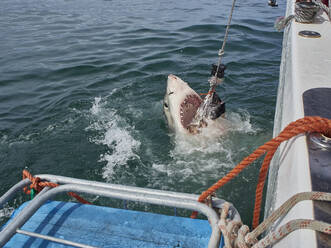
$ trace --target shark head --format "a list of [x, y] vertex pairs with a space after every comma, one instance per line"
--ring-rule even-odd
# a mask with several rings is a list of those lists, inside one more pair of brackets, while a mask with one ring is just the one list
[[178, 77], [171, 74], [168, 76], [166, 93], [164, 99], [164, 104], [163, 106], [165, 115], [167, 119], [169, 127], [175, 131], [183, 132], [184, 133], [188, 133], [189, 125], [192, 121], [202, 101], [201, 97], [191, 88], [190, 88], [188, 84]]

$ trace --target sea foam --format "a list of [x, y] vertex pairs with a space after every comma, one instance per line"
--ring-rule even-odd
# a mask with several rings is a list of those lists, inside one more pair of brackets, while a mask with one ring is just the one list
[[244, 134], [253, 134], [259, 130], [251, 125], [251, 117], [247, 111], [243, 110], [237, 110], [237, 112], [226, 112], [226, 119], [221, 118], [209, 128], [205, 128], [199, 135], [186, 135], [170, 133], [171, 137], [174, 142], [174, 145], [170, 152], [171, 161], [167, 164], [153, 163], [153, 168], [161, 173], [165, 173], [169, 177], [168, 182], [169, 184], [173, 177], [178, 185], [180, 183], [192, 182], [203, 185], [210, 180], [216, 180], [225, 175], [225, 173], [235, 166], [238, 161], [238, 153], [246, 152], [246, 147], [242, 147], [232, 140], [233, 136]]
[[96, 97], [90, 110], [93, 120], [91, 125], [86, 129], [96, 131], [100, 134], [98, 136], [90, 139], [90, 141], [99, 144], [106, 145], [109, 150], [105, 153], [101, 154], [99, 162], [107, 162], [103, 169], [102, 177], [109, 181], [113, 175], [115, 167], [126, 165], [129, 160], [134, 158], [138, 158], [137, 151], [140, 146], [140, 142], [133, 137], [134, 127], [129, 126], [125, 120], [118, 115], [116, 110], [108, 106], [106, 100], [100, 97]]

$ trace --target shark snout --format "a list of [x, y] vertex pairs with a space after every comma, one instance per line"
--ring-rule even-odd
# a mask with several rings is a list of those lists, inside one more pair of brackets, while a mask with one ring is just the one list
[[179, 90], [179, 82], [178, 77], [174, 76], [176, 75], [171, 74], [169, 76], [168, 74], [167, 87], [167, 93], [169, 94], [170, 92], [174, 92], [178, 90]]
[[177, 80], [177, 77], [175, 75], [171, 74], [169, 74], [168, 77], [168, 79]]

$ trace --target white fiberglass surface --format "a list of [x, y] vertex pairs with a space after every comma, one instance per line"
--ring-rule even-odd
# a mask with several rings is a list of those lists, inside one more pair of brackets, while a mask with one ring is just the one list
[[[300, 24], [292, 20], [290, 25], [285, 29], [283, 46], [282, 61], [274, 126], [274, 136], [277, 136], [289, 123], [298, 119], [304, 117], [304, 113], [302, 95], [308, 89], [320, 87], [331, 87], [331, 25], [325, 13], [319, 15], [317, 24]], [[296, 193], [307, 191], [311, 191], [311, 180], [308, 159], [308, 154], [305, 136], [300, 136], [282, 145], [272, 162], [269, 174], [269, 178], [266, 209], [266, 217], [288, 199]], [[314, 231], [306, 230], [294, 231], [282, 241], [275, 245], [276, 248], [289, 247], [316, 247], [316, 239]], [[288, 222], [289, 220], [301, 218], [308, 219], [313, 219], [313, 210], [311, 201], [306, 201], [300, 203], [291, 210], [286, 217], [279, 222], [275, 224], [273, 228], [276, 228]], [[309, 30], [321, 33], [321, 38], [306, 38], [299, 36], [299, 32], [303, 30]], [[293, 13], [294, 2], [288, 2], [287, 13], [289, 14]]]

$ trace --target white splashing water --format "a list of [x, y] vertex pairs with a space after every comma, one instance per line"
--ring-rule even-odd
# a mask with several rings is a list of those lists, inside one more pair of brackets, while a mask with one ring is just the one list
[[250, 121], [251, 118], [249, 114], [246, 110], [239, 109], [238, 112], [230, 112], [226, 114], [226, 117], [229, 122], [231, 125], [229, 131], [233, 131], [247, 133], [255, 133], [260, 130], [258, 129], [253, 127]]
[[[203, 129], [202, 133], [197, 135], [189, 135], [173, 134], [175, 142], [174, 148], [170, 152], [170, 156], [173, 158], [171, 164], [164, 164], [154, 163], [153, 168], [158, 171], [165, 173], [170, 177], [175, 174], [180, 175], [180, 180], [184, 181], [189, 178], [198, 182], [203, 183], [204, 177], [207, 174], [212, 174], [221, 169], [228, 168], [233, 168], [235, 165], [234, 156], [241, 148], [237, 146], [234, 147], [233, 142], [227, 134], [231, 132], [238, 133], [254, 133], [258, 130], [253, 128], [250, 122], [250, 116], [248, 112], [240, 109], [239, 112], [228, 112], [225, 119], [220, 118], [212, 125], [208, 125], [209, 128]], [[217, 178], [220, 176], [216, 174], [215, 177]]]
[[0, 210], [0, 219], [5, 218], [9, 218], [12, 214], [14, 212], [15, 208], [8, 206], [8, 204], [6, 204], [6, 206], [1, 209]]
[[[255, 133], [257, 130], [251, 125], [249, 113], [243, 109], [236, 112], [227, 112], [226, 119], [222, 119], [205, 129], [198, 135], [182, 136], [173, 134], [174, 147], [169, 152], [170, 160], [164, 163], [153, 155], [149, 156], [153, 171], [155, 171], [155, 178], [151, 177], [149, 182], [148, 187], [153, 187], [155, 186], [167, 189], [168, 185], [176, 185], [176, 183], [194, 182], [203, 185], [207, 183], [208, 179], [217, 179], [221, 176], [220, 171], [226, 171], [234, 166], [238, 159], [237, 153], [241, 152], [245, 149], [232, 140], [230, 133], [238, 134], [243, 133]], [[130, 160], [140, 160], [138, 153], [141, 145], [134, 127], [129, 125], [129, 123], [117, 113], [116, 109], [109, 107], [106, 98], [96, 97], [89, 112], [89, 118], [92, 118], [92, 124], [86, 129], [98, 132], [97, 135], [92, 135], [90, 141], [96, 144], [105, 145], [108, 147], [108, 151], [100, 155], [100, 161], [107, 163], [103, 168], [102, 175], [108, 182], [112, 180], [116, 169], [127, 165]], [[153, 151], [153, 143], [146, 143], [146, 151], [141, 151], [146, 155], [147, 151]], [[161, 187], [159, 180], [160, 172], [167, 174], [166, 179], [162, 180]]]
[[103, 169], [103, 177], [108, 181], [110, 181], [114, 172], [114, 168], [117, 166], [125, 166], [129, 160], [135, 158], [139, 159], [137, 152], [140, 146], [140, 142], [135, 139], [132, 135], [134, 131], [134, 127], [130, 127], [125, 121], [125, 120], [118, 115], [115, 110], [106, 106], [106, 102], [100, 97], [96, 97], [90, 111], [93, 118], [93, 123], [86, 129], [100, 132], [100, 136], [89, 140], [92, 142], [108, 146], [109, 150], [107, 153], [100, 155], [100, 161], [106, 161], [107, 163]]
[[182, 154], [190, 154], [194, 153], [201, 152], [205, 154], [209, 154], [217, 152], [229, 152], [226, 148], [226, 144], [223, 138], [227, 133], [231, 132], [254, 133], [257, 131], [253, 128], [250, 122], [250, 115], [245, 110], [240, 113], [233, 112], [227, 113], [226, 119], [220, 118], [215, 121], [209, 121], [207, 128], [203, 128], [201, 133], [197, 135], [185, 135], [177, 134], [175, 138], [176, 140], [176, 146], [174, 152]]

